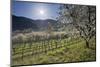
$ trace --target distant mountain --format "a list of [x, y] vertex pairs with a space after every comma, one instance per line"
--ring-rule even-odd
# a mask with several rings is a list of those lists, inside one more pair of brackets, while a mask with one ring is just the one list
[[14, 16], [13, 14], [12, 19], [12, 29], [13, 31], [18, 30], [22, 30], [32, 28], [30, 29], [37, 30], [38, 28], [37, 26], [34, 22], [33, 24], [34, 20], [24, 17], [22, 17]]
[[50, 23], [53, 28], [57, 25], [57, 21], [52, 19], [47, 19], [43, 20], [39, 19], [40, 20], [33, 20], [36, 21], [32, 23], [36, 23], [39, 29], [42, 30], [46, 30], [48, 26], [48, 23]]
[[47, 29], [48, 25], [48, 21], [52, 26], [52, 27], [56, 27], [57, 23], [57, 21], [52, 19], [48, 19], [42, 20], [41, 19], [35, 20], [29, 18], [16, 16], [14, 15], [12, 15], [12, 29], [13, 31], [20, 30], [30, 29], [30, 28], [34, 31], [42, 31], [46, 29]]

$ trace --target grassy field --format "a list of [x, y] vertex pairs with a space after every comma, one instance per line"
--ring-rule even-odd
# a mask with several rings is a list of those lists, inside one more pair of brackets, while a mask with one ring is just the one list
[[52, 39], [48, 41], [45, 41], [45, 43], [42, 41], [36, 42], [32, 42], [31, 46], [29, 43], [21, 44], [16, 44], [19, 46], [15, 46], [17, 47], [13, 50], [12, 51], [12, 63], [13, 61], [12, 65], [23, 65], [38, 64], [44, 64], [55, 63], [72, 62], [87, 61], [95, 61], [96, 59], [96, 55], [95, 42], [95, 38], [91, 39], [91, 40], [90, 44], [91, 48], [86, 48], [85, 45], [85, 41], [81, 38], [78, 37], [78, 38], [69, 39], [67, 38], [59, 40]]

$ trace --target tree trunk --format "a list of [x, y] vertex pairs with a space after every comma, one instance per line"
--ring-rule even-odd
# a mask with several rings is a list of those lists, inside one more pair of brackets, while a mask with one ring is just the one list
[[89, 41], [86, 41], [86, 47], [89, 48]]

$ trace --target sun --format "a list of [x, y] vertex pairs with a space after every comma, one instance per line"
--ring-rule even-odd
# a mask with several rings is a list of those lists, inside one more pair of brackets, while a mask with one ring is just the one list
[[39, 11], [41, 15], [44, 15], [44, 10], [41, 10]]
[[37, 12], [37, 14], [38, 18], [42, 19], [46, 19], [48, 16], [47, 9], [43, 8], [39, 8]]

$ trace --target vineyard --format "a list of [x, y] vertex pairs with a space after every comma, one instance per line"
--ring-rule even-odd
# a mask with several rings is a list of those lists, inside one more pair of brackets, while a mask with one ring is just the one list
[[13, 43], [12, 50], [12, 59], [13, 65], [22, 65], [39, 64], [54, 63], [70, 62], [86, 61], [96, 60], [95, 59], [95, 39], [91, 40], [92, 44], [91, 47], [94, 49], [91, 49], [85, 48], [85, 41], [77, 35], [78, 36], [73, 36], [69, 37], [69, 35], [64, 33], [56, 34], [46, 34], [41, 33], [35, 34], [31, 33], [29, 34], [18, 34], [17, 36], [13, 37], [12, 38], [12, 45]]
[[[92, 5], [87, 5], [69, 4], [64, 4], [48, 3], [26, 2], [24, 3], [19, 1], [13, 3], [12, 6], [12, 11], [11, 15], [12, 23], [11, 28], [12, 26], [11, 33], [11, 66], [15, 67], [18, 66], [29, 65], [48, 64], [69, 63], [78, 62], [83, 62], [96, 61], [96, 6]], [[21, 6], [23, 7], [20, 7]]]

